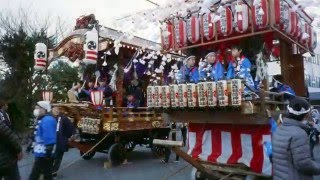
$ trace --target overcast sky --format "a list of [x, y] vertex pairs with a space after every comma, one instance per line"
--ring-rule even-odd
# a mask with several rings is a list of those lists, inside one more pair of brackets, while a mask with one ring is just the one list
[[[152, 9], [156, 8], [156, 6], [150, 3], [145, 0], [0, 0], [0, 12], [10, 11], [13, 12], [17, 12], [21, 8], [26, 10], [34, 15], [36, 13], [36, 18], [39, 22], [49, 16], [53, 19], [52, 23], [54, 27], [58, 23], [55, 23], [56, 17], [60, 17], [62, 21], [66, 23], [66, 30], [71, 31], [75, 23], [76, 18], [84, 14], [95, 14], [101, 25], [104, 25], [110, 27], [114, 27], [115, 19], [121, 18], [127, 16], [125, 15], [136, 13], [143, 10]], [[152, 28], [147, 31], [143, 31], [145, 28], [141, 28], [142, 30], [137, 32], [138, 36], [155, 41], [157, 40], [160, 33], [159, 29]], [[315, 4], [320, 4], [320, 0], [300, 0], [301, 3], [308, 1], [309, 7], [308, 5], [307, 10], [315, 13], [320, 16], [320, 8], [316, 8]], [[163, 3], [171, 0], [152, 0], [158, 3]], [[320, 43], [320, 35], [318, 32], [318, 44]], [[320, 52], [320, 46], [318, 45], [317, 52]], [[127, 20], [130, 21], [129, 17]]]

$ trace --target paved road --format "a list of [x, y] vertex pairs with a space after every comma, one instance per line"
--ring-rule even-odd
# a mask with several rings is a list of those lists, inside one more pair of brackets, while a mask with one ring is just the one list
[[[190, 178], [192, 167], [181, 159], [178, 163], [173, 162], [175, 157], [174, 153], [171, 157], [170, 163], [167, 164], [161, 163], [159, 159], [155, 158], [149, 149], [142, 147], [138, 147], [129, 155], [128, 164], [122, 165], [118, 167], [108, 168], [104, 168], [104, 163], [108, 160], [106, 154], [98, 153], [90, 160], [85, 160], [79, 159], [80, 156], [78, 151], [75, 149], [71, 149], [65, 156], [62, 163], [62, 167], [67, 166], [70, 162], [75, 161], [73, 165], [62, 170], [60, 174], [56, 179], [73, 180], [97, 180], [101, 179], [116, 180], [159, 180], [163, 179], [174, 180], [189, 180]], [[28, 177], [32, 167], [33, 157], [32, 155], [27, 155], [19, 164], [22, 180], [26, 180]], [[175, 175], [169, 178], [165, 177], [168, 175], [179, 170], [179, 169], [183, 169]]]

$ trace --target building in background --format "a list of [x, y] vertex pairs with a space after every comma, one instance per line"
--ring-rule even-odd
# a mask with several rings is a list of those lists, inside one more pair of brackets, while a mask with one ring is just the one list
[[314, 104], [320, 105], [320, 55], [316, 55], [313, 57], [308, 57], [304, 58], [305, 76], [305, 82], [308, 87], [309, 95], [312, 102]]

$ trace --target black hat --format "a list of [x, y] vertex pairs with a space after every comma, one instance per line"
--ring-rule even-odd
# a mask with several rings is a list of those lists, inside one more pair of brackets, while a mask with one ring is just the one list
[[289, 114], [292, 114], [297, 116], [304, 115], [310, 112], [310, 106], [308, 102], [304, 99], [300, 97], [295, 97], [291, 99], [288, 106], [287, 107]]

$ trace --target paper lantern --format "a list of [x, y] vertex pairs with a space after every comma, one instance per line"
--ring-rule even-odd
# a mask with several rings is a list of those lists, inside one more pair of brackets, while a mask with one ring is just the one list
[[227, 36], [231, 34], [233, 29], [233, 16], [232, 11], [230, 6], [225, 6], [220, 8], [222, 10], [217, 14], [221, 17], [220, 18], [217, 23], [217, 26], [218, 34], [223, 36]]
[[53, 92], [51, 91], [43, 91], [42, 94], [43, 100], [46, 101], [51, 102], [53, 98]]
[[168, 24], [167, 22], [164, 30], [160, 30], [162, 31], [161, 35], [162, 45], [164, 50], [170, 50], [173, 46], [173, 26], [169, 21]]
[[86, 64], [95, 64], [97, 63], [98, 55], [98, 43], [99, 45], [98, 38], [98, 33], [96, 29], [94, 28], [91, 30], [86, 32], [85, 35], [85, 43], [83, 47], [83, 48], [85, 54], [85, 58], [84, 56], [83, 62]]
[[230, 85], [231, 99], [231, 106], [239, 106], [241, 105], [242, 97], [242, 86], [241, 79], [233, 79], [229, 81], [231, 82], [230, 83], [231, 87]]
[[174, 21], [175, 39], [176, 45], [179, 47], [183, 47], [187, 45], [187, 41], [186, 22], [181, 18], [176, 18]]
[[188, 41], [194, 44], [195, 43], [199, 41], [200, 39], [200, 21], [198, 15], [193, 15], [188, 19], [187, 20], [187, 35]]
[[202, 17], [202, 30], [203, 36], [204, 36], [206, 40], [212, 40], [215, 36], [215, 27], [216, 29], [215, 23], [212, 23], [212, 14], [210, 13], [206, 14], [205, 13]]
[[208, 95], [207, 100], [208, 98], [208, 105], [209, 107], [213, 107], [217, 106], [217, 95], [216, 86], [216, 82], [206, 82], [206, 84]]
[[186, 107], [188, 106], [187, 101], [187, 85], [185, 84], [179, 84], [178, 87], [178, 92], [179, 106], [182, 107]]
[[254, 28], [260, 30], [258, 29], [263, 29], [267, 27], [269, 23], [269, 5], [268, 0], [260, 0], [260, 3], [256, 5], [254, 5], [252, 10], [253, 22]]
[[37, 71], [42, 71], [46, 69], [47, 63], [47, 46], [43, 43], [37, 43], [35, 46], [35, 51], [34, 58], [35, 62], [34, 69]]
[[301, 28], [302, 24], [301, 21], [302, 17], [301, 17], [297, 14], [296, 13], [297, 17], [296, 19], [297, 23], [296, 21], [296, 27], [297, 25], [295, 33], [293, 35], [294, 39], [298, 40], [301, 35]]
[[226, 80], [221, 80], [223, 81], [218, 81], [217, 84], [217, 91], [219, 106], [222, 107], [228, 106], [228, 101], [229, 101], [228, 97], [227, 82]]
[[274, 7], [274, 11], [275, 25], [280, 27], [280, 29], [284, 31], [288, 28], [290, 19], [290, 8], [289, 4], [285, 1], [281, 0], [274, 0], [274, 4], [273, 2]]
[[197, 84], [198, 96], [199, 107], [206, 107], [208, 102], [207, 98], [208, 94], [207, 87], [205, 82], [202, 82]]
[[99, 106], [103, 105], [103, 99], [104, 101], [103, 96], [103, 91], [99, 90], [94, 90], [96, 91], [91, 91], [90, 94], [91, 100], [94, 106]]
[[234, 19], [235, 19], [236, 24], [236, 28], [235, 28], [237, 32], [243, 33], [243, 32], [247, 31], [247, 30], [249, 26], [249, 9], [247, 5], [241, 1], [237, 0], [239, 1], [235, 2], [235, 8], [236, 10]]
[[286, 31], [290, 36], [294, 37], [295, 33], [297, 32], [298, 26], [298, 18], [297, 13], [292, 10], [291, 8], [290, 10], [289, 23], [287, 28]]
[[160, 87], [162, 88], [162, 104], [164, 108], [169, 108], [170, 106], [170, 87], [168, 86], [164, 86]]
[[158, 108], [162, 107], [162, 90], [161, 86], [155, 86], [154, 89], [154, 107]]
[[180, 106], [179, 101], [178, 85], [171, 85], [169, 86], [170, 88], [170, 93], [171, 99], [170, 97], [171, 101], [171, 107], [175, 108]]
[[197, 85], [192, 83], [188, 84], [187, 85], [187, 93], [188, 107], [193, 108], [197, 107], [197, 103], [198, 97], [197, 99], [198, 95], [197, 90]]
[[154, 98], [153, 94], [154, 90], [153, 91], [154, 87], [152, 86], [148, 86], [147, 89], [147, 107], [151, 108], [154, 107]]

